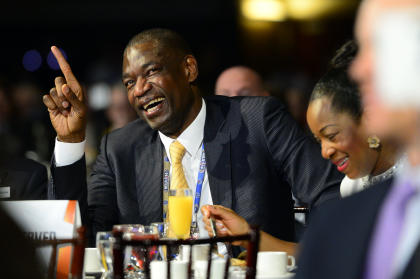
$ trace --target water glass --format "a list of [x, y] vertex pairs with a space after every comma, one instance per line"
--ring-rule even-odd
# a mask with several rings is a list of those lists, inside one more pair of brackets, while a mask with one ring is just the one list
[[112, 278], [113, 272], [113, 256], [112, 252], [113, 244], [115, 241], [114, 236], [113, 238], [112, 232], [108, 231], [104, 231], [102, 232], [97, 232], [96, 239], [96, 246], [99, 254], [99, 258], [101, 263], [101, 268], [102, 274], [101, 279], [105, 279]]

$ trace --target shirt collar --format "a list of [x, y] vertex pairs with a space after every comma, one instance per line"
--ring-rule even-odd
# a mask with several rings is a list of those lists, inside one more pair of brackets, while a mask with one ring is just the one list
[[[200, 110], [198, 114], [192, 123], [178, 136], [177, 140], [185, 147], [187, 152], [192, 156], [196, 154], [200, 147], [203, 140], [204, 134], [204, 128], [206, 116], [206, 105], [204, 99], [202, 99], [202, 105]], [[169, 154], [169, 147], [171, 143], [176, 140], [165, 135], [159, 131], [159, 135], [162, 142], [165, 148], [166, 154]], [[170, 161], [170, 156], [168, 156]]]

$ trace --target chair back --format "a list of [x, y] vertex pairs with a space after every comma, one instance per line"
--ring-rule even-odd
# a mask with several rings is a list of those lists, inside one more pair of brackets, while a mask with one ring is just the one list
[[[152, 247], [166, 246], [168, 251], [181, 245], [190, 245], [190, 250], [188, 264], [188, 279], [193, 278], [192, 269], [192, 249], [194, 245], [209, 244], [210, 246], [208, 257], [208, 261], [206, 278], [209, 279], [210, 277], [212, 258], [212, 248], [219, 242], [225, 243], [228, 249], [228, 253], [225, 266], [224, 279], [227, 279], [229, 274], [230, 261], [232, 256], [231, 249], [231, 244], [236, 241], [248, 241], [246, 265], [246, 279], [254, 279], [256, 275], [257, 253], [258, 255], [260, 233], [258, 228], [253, 227], [248, 234], [235, 236], [218, 237], [198, 239], [179, 240], [157, 239], [132, 239], [128, 240], [123, 238], [123, 233], [120, 231], [113, 231], [115, 239], [113, 246], [113, 261], [114, 279], [120, 279], [124, 278], [124, 255], [125, 247], [130, 246], [143, 248], [144, 254], [144, 271], [145, 279], [150, 279], [150, 261], [148, 255]], [[167, 263], [167, 278], [171, 279], [171, 264]]]
[[67, 245], [73, 245], [73, 251], [71, 260], [71, 264], [69, 268], [69, 273], [67, 278], [72, 279], [81, 279], [83, 275], [83, 271], [84, 255], [86, 244], [86, 231], [85, 227], [81, 227], [77, 229], [77, 236], [73, 238], [69, 239], [61, 239], [39, 240], [34, 240], [33, 242], [35, 247], [52, 247], [50, 258], [48, 264], [47, 279], [59, 278], [59, 276], [56, 276], [57, 262], [57, 252], [60, 247], [58, 246]]

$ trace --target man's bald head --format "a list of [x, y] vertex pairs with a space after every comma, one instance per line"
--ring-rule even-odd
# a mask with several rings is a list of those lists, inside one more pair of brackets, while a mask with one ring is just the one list
[[223, 95], [231, 97], [236, 96], [269, 96], [269, 93], [264, 89], [263, 85], [262, 80], [259, 74], [253, 70], [247, 67], [241, 66], [236, 66], [227, 69], [220, 74], [216, 82], [215, 91], [215, 95]]

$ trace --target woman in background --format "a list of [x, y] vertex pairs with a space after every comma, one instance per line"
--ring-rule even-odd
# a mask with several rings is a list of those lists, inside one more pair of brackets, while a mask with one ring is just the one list
[[[322, 156], [336, 165], [338, 170], [346, 175], [341, 184], [340, 189], [342, 198], [364, 189], [373, 184], [391, 177], [397, 169], [398, 149], [393, 144], [382, 141], [377, 137], [368, 133], [364, 127], [363, 122], [368, 120], [363, 112], [360, 95], [357, 86], [350, 79], [347, 72], [352, 61], [357, 51], [356, 45], [351, 41], [341, 47], [331, 62], [330, 68], [316, 85], [311, 96], [307, 112], [307, 118], [310, 129], [321, 145]], [[206, 224], [206, 229], [211, 233], [209, 218], [216, 220], [217, 231], [220, 236], [244, 234], [249, 231], [249, 224], [241, 217], [231, 210], [218, 205], [212, 206], [202, 206], [203, 220]], [[297, 243], [282, 241], [262, 231], [260, 245], [260, 250], [279, 250], [294, 254]], [[244, 242], [239, 245], [245, 246]]]
[[375, 183], [391, 177], [395, 172], [398, 153], [397, 148], [391, 143], [382, 141], [376, 136], [368, 133], [363, 122], [369, 121], [364, 113], [358, 88], [348, 75], [348, 68], [356, 53], [358, 47], [351, 41], [341, 47], [333, 59], [329, 70], [316, 85], [311, 96], [307, 112], [307, 118], [309, 126], [316, 139], [320, 142], [322, 150], [322, 156], [336, 165], [338, 170], [346, 175], [341, 184], [340, 188], [341, 196], [345, 197], [364, 189]]

